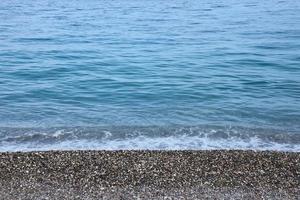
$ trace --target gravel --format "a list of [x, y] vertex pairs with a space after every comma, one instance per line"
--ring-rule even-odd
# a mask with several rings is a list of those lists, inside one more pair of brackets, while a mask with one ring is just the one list
[[285, 152], [220, 150], [208, 151], [131, 151], [63, 151], [29, 152], [0, 153], [0, 199], [300, 199], [300, 153]]

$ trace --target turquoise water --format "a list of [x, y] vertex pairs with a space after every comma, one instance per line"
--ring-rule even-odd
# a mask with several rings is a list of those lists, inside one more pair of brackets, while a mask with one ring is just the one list
[[109, 1], [83, 0], [32, 1], [5, 0], [0, 2], [0, 128], [0, 151], [51, 149], [213, 149], [223, 148], [262, 149], [300, 151], [300, 2], [291, 0], [284, 1], [278, 0], [263, 1], [255, 0], [239, 1], [235, 0], [203, 1], [137, 0]]

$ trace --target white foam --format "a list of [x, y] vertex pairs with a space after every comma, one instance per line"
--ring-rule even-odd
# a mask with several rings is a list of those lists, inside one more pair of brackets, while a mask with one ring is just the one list
[[216, 150], [220, 149], [249, 150], [268, 150], [281, 151], [300, 152], [300, 144], [291, 144], [271, 142], [267, 142], [262, 140], [257, 137], [253, 137], [246, 139], [242, 139], [237, 137], [223, 138], [214, 138], [195, 136], [179, 136], [157, 137], [152, 137], [140, 136], [132, 138], [116, 139], [110, 139], [110, 133], [107, 133], [107, 137], [100, 140], [89, 140], [85, 139], [75, 140], [67, 140], [50, 144], [32, 142], [22, 143], [23, 144], [1, 143], [0, 151], [8, 151], [12, 152], [19, 151], [36, 151], [59, 150]]

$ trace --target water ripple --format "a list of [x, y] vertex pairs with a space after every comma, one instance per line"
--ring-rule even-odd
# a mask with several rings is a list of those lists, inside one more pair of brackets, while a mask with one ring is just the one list
[[176, 1], [176, 3], [169, 1], [84, 1], [78, 0], [56, 1], [11, 0], [13, 1], [0, 1], [0, 127], [110, 126], [193, 125], [215, 125], [269, 128], [279, 130], [300, 132], [300, 13], [300, 2], [289, 0], [283, 2], [275, 0], [264, 2], [256, 0], [236, 1]]

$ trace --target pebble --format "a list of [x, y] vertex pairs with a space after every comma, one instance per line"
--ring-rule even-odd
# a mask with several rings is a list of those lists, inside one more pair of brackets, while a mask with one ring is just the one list
[[300, 199], [300, 153], [290, 152], [220, 150], [206, 151], [131, 151], [64, 151], [30, 152], [0, 153], [0, 199]]

